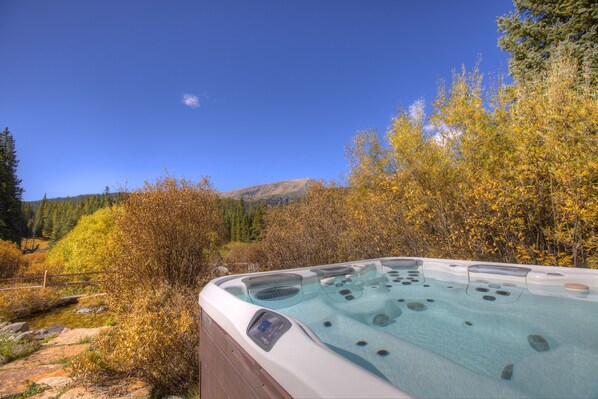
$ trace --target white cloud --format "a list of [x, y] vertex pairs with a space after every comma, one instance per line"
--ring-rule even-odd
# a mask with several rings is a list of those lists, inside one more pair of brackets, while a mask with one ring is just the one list
[[408, 110], [408, 115], [412, 122], [417, 122], [422, 121], [425, 115], [425, 102], [424, 100], [420, 98], [412, 103], [409, 107]]
[[447, 125], [443, 122], [436, 122], [424, 126], [424, 130], [428, 133], [428, 137], [439, 145], [444, 146], [455, 141], [462, 135], [462, 131], [458, 129], [451, 127]]
[[199, 99], [196, 95], [185, 93], [182, 97], [182, 103], [191, 108], [196, 108], [200, 107], [200, 104]]

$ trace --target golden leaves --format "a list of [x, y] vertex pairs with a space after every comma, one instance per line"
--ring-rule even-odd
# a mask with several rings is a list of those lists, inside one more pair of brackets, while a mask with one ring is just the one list
[[[373, 158], [362, 151], [362, 162], [355, 162], [351, 182], [356, 190], [366, 190], [367, 194], [348, 197], [354, 200], [378, 198], [394, 211], [387, 215], [387, 227], [399, 219], [402, 226], [389, 245], [393, 253], [416, 254], [418, 248], [429, 256], [474, 258], [501, 261], [598, 267], [598, 168], [598, 106], [595, 93], [580, 89], [575, 85], [574, 66], [560, 59], [547, 77], [518, 86], [495, 88], [487, 99], [478, 72], [456, 74], [450, 90], [441, 90], [428, 125], [411, 122], [405, 112], [395, 118], [387, 135], [390, 149], [382, 154], [385, 159]], [[371, 212], [353, 201], [352, 208], [362, 210], [358, 222], [371, 220]], [[363, 145], [363, 138], [357, 137], [356, 146]], [[419, 246], [408, 245], [419, 240]], [[385, 164], [385, 169], [375, 166]]]

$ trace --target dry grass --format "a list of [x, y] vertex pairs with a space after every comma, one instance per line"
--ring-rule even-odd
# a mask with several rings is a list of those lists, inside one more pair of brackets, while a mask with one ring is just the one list
[[230, 242], [223, 247], [222, 260], [226, 266], [230, 269], [229, 265], [242, 264], [258, 264], [263, 261], [264, 256], [262, 251], [260, 242], [253, 242], [249, 243], [239, 242]]

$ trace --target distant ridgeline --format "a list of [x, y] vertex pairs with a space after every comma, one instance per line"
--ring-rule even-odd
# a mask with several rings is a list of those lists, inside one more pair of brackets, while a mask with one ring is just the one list
[[[287, 204], [304, 196], [312, 179], [297, 179], [251, 187], [220, 193], [224, 220], [228, 230], [228, 240], [247, 242], [255, 240], [259, 238], [264, 221], [264, 215], [268, 207]], [[117, 203], [121, 200], [121, 194], [106, 192], [102, 194], [81, 195], [74, 197], [70, 197], [47, 199], [45, 195], [43, 200], [23, 202], [23, 236], [29, 238], [45, 237], [50, 239], [50, 245], [54, 244], [74, 228], [81, 216], [89, 215], [102, 208]]]
[[113, 204], [119, 202], [121, 197], [120, 193], [112, 193], [106, 192], [103, 194], [80, 195], [75, 197], [70, 197], [47, 199], [45, 195], [42, 200], [37, 201], [23, 202], [23, 219], [22, 223], [23, 229], [23, 236], [28, 238], [35, 237], [42, 237], [49, 238], [52, 244], [59, 240], [72, 230], [81, 216], [92, 214], [99, 209]]

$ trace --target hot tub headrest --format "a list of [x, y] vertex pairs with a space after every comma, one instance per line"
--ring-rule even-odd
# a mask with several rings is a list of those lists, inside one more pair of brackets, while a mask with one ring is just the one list
[[303, 278], [301, 275], [294, 273], [274, 273], [272, 274], [246, 277], [242, 279], [242, 281], [248, 289], [255, 289], [267, 287], [284, 285], [287, 286], [301, 285]]
[[414, 269], [422, 265], [424, 262], [418, 259], [400, 258], [396, 258], [394, 259], [381, 259], [380, 262], [382, 266], [388, 267], [394, 269]]
[[470, 273], [481, 273], [503, 275], [521, 277], [526, 277], [531, 270], [531, 269], [526, 267], [510, 266], [488, 265], [475, 265], [467, 267]]
[[323, 267], [312, 269], [310, 270], [317, 274], [321, 278], [331, 277], [356, 273], [353, 267], [347, 266], [332, 266], [330, 267]]

